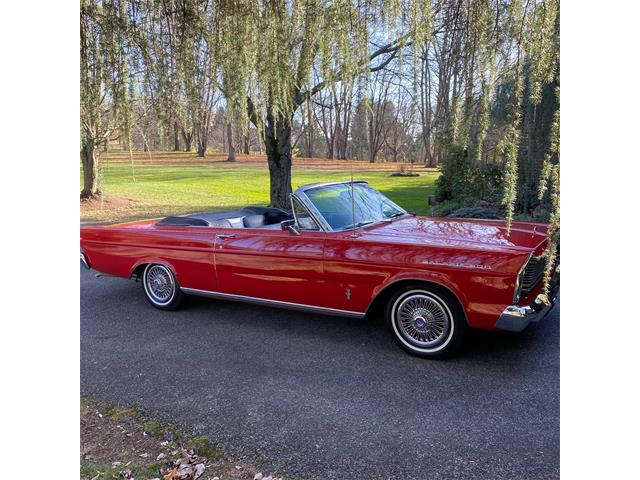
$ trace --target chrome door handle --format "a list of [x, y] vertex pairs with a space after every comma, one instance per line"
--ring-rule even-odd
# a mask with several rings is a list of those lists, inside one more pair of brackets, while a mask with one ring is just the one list
[[235, 238], [235, 234], [216, 234], [216, 238], [222, 239], [231, 238]]

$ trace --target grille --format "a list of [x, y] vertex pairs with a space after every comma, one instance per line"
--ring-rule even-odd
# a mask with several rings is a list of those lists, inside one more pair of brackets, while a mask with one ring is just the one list
[[543, 276], [545, 267], [545, 262], [543, 258], [537, 257], [532, 257], [524, 270], [522, 278], [522, 293], [529, 293], [541, 280]]

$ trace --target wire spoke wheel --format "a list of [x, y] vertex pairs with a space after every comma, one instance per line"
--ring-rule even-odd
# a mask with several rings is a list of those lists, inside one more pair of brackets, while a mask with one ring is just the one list
[[169, 269], [162, 265], [151, 265], [145, 270], [144, 277], [144, 284], [145, 290], [150, 300], [157, 305], [166, 305], [170, 303], [175, 294], [176, 287], [173, 275]]
[[393, 320], [396, 328], [405, 341], [415, 348], [427, 350], [436, 348], [448, 338], [452, 328], [452, 316], [446, 304], [436, 296], [424, 291], [410, 291], [397, 300], [393, 309]]

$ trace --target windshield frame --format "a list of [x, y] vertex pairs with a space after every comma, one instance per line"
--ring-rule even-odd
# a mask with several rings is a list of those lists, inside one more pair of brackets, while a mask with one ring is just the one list
[[307, 185], [299, 187], [293, 194], [297, 200], [305, 206], [316, 219], [324, 231], [333, 232], [351, 231], [365, 226], [372, 225], [383, 222], [388, 222], [393, 219], [382, 219], [359, 226], [348, 225], [342, 228], [336, 229], [332, 228], [331, 226], [307, 195], [306, 192], [310, 190], [336, 185], [364, 184], [368, 187], [374, 190], [388, 201], [390, 205], [402, 212], [402, 215], [408, 214], [408, 212], [363, 180], [354, 180], [353, 182], [347, 181], [330, 182]]

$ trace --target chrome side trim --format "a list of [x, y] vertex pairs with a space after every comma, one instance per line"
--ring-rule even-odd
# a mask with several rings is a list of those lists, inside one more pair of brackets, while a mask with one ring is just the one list
[[81, 252], [80, 255], [80, 259], [83, 265], [86, 269], [90, 269], [90, 267], [87, 261], [83, 252]]
[[187, 294], [217, 299], [237, 301], [241, 302], [267, 306], [273, 306], [288, 309], [298, 310], [316, 313], [349, 317], [354, 318], [363, 318], [365, 313], [308, 305], [260, 298], [241, 295], [217, 292], [188, 288], [181, 287], [182, 291]]

